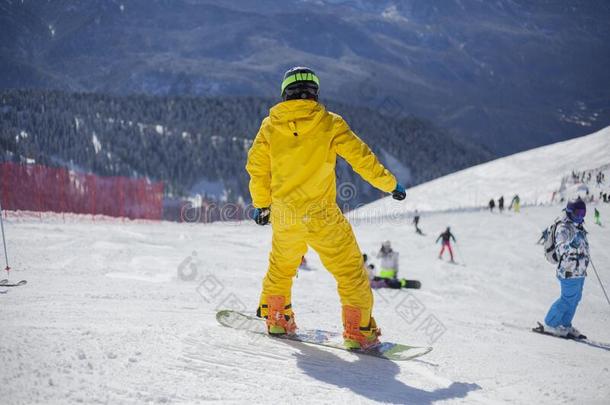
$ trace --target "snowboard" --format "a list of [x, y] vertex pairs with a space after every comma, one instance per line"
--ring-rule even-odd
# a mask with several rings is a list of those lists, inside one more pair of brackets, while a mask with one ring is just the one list
[[405, 285], [404, 288], [415, 289], [420, 289], [421, 287], [421, 282], [417, 280], [407, 280]]
[[217, 320], [222, 326], [246, 331], [267, 336], [273, 339], [281, 339], [317, 345], [347, 351], [358, 354], [376, 357], [393, 361], [405, 361], [414, 359], [423, 356], [431, 351], [433, 347], [420, 347], [388, 342], [383, 342], [366, 350], [351, 350], [344, 347], [342, 334], [335, 332], [316, 329], [298, 329], [295, 335], [291, 335], [273, 336], [268, 334], [266, 325], [264, 319], [231, 310], [219, 310], [216, 315]]
[[[401, 285], [400, 282], [405, 279], [400, 280], [394, 279], [387, 280], [380, 277], [375, 277], [371, 282], [371, 287], [373, 290], [386, 289], [420, 289], [422, 285], [420, 281], [416, 280], [405, 280], [406, 282], [404, 286]], [[393, 284], [388, 285], [388, 282], [390, 282]], [[384, 283], [378, 283], [382, 281]]]
[[10, 283], [8, 279], [2, 279], [4, 280], [0, 280], [0, 286], [5, 287], [14, 287], [21, 286], [27, 284], [27, 282], [26, 280], [22, 280], [16, 283]]

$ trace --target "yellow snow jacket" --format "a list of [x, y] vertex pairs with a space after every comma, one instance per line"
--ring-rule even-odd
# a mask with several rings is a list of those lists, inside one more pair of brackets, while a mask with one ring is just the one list
[[270, 114], [264, 120], [249, 152], [246, 168], [251, 178], [249, 186], [254, 206], [258, 208], [273, 206], [272, 212], [281, 209], [290, 209], [297, 213], [305, 212], [313, 206], [333, 207], [336, 203], [336, 181], [335, 168], [337, 155], [343, 157], [361, 177], [380, 190], [387, 192], [393, 191], [397, 184], [395, 177], [383, 166], [365, 143], [353, 133], [345, 121], [338, 115], [327, 111], [323, 105], [313, 100], [290, 100], [281, 102], [270, 109]]

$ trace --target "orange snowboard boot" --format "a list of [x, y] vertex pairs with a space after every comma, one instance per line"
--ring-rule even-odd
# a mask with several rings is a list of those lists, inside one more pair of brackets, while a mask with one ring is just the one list
[[290, 305], [286, 306], [285, 303], [285, 297], [281, 296], [268, 296], [267, 299], [268, 314], [266, 322], [269, 334], [274, 335], [278, 335], [291, 334], [295, 333], [297, 327], [294, 318], [294, 314], [286, 314], [286, 310], [290, 309]]
[[347, 349], [360, 350], [365, 350], [380, 343], [378, 338], [381, 334], [381, 333], [373, 317], [370, 318], [370, 324], [366, 327], [361, 327], [360, 325], [362, 316], [360, 308], [349, 306], [343, 306], [344, 331], [343, 336], [344, 340], [344, 344]]

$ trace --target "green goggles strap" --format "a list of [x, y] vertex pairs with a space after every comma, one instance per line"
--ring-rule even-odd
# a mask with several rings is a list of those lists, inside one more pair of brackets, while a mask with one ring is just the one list
[[282, 95], [286, 87], [296, 82], [304, 81], [308, 81], [315, 82], [319, 87], [319, 78], [315, 74], [311, 73], [296, 73], [284, 79], [282, 83], [281, 90]]

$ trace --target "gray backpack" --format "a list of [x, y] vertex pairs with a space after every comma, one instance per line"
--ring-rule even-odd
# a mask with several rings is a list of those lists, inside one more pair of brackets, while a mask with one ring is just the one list
[[556, 220], [553, 224], [548, 227], [544, 232], [544, 252], [546, 260], [550, 263], [556, 265], [559, 261], [556, 254], [556, 246], [555, 233], [557, 226], [562, 220]]

